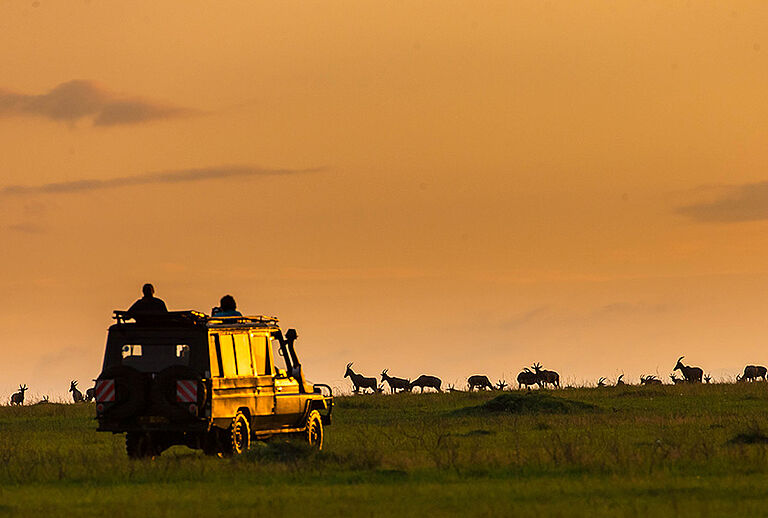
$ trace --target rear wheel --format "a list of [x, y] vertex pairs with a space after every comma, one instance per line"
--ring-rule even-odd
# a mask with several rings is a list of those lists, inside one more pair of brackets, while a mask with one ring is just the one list
[[318, 451], [322, 450], [323, 442], [323, 427], [321, 417], [317, 410], [312, 410], [309, 415], [307, 422], [306, 435], [309, 446]]
[[127, 432], [125, 441], [127, 454], [129, 458], [135, 459], [148, 458], [152, 458], [160, 455], [162, 448], [151, 434], [147, 432]]
[[227, 454], [238, 455], [250, 449], [251, 436], [249, 423], [247, 418], [242, 412], [238, 412], [235, 416], [230, 426], [225, 435], [225, 439], [224, 446]]

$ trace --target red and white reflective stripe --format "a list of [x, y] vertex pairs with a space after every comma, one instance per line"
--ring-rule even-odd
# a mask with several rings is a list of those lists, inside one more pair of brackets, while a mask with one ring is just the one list
[[178, 402], [191, 403], [197, 401], [197, 380], [178, 380], [176, 383], [176, 398]]
[[106, 380], [97, 380], [95, 387], [95, 398], [97, 402], [111, 402], [115, 401], [115, 381], [111, 379]]

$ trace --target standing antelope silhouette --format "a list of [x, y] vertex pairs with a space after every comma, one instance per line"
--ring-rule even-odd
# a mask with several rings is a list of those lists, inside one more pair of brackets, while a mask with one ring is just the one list
[[25, 384], [19, 386], [19, 391], [11, 395], [11, 399], [10, 401], [11, 405], [24, 405], [25, 391], [29, 389]]
[[76, 386], [77, 385], [77, 381], [72, 379], [71, 384], [69, 390], [72, 394], [74, 403], [79, 403], [84, 402], [84, 398], [83, 395]]

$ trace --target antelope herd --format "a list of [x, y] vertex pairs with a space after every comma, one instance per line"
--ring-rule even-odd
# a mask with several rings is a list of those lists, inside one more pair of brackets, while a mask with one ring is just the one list
[[[390, 376], [385, 368], [381, 373], [381, 383], [374, 377], [367, 377], [352, 370], [353, 363], [348, 363], [344, 377], [351, 379], [354, 394], [365, 393], [367, 388], [373, 393], [383, 393], [385, 382], [389, 387], [390, 393], [411, 392], [415, 387], [419, 387], [422, 393], [426, 387], [442, 393], [442, 381], [435, 376], [423, 375], [412, 381], [408, 378]], [[530, 367], [525, 367], [517, 376], [517, 388], [530, 390], [533, 385], [539, 388], [561, 388], [559, 372], [544, 369], [538, 361]], [[672, 384], [695, 383], [711, 383], [712, 378], [699, 367], [682, 364], [683, 355], [677, 361], [669, 377]], [[472, 375], [467, 378], [467, 391], [482, 390], [504, 390], [508, 387], [512, 390], [505, 380], [500, 380], [494, 385], [486, 375]], [[736, 377], [736, 382], [750, 382], [759, 380], [768, 381], [768, 369], [763, 366], [747, 365], [742, 373]], [[639, 385], [663, 385], [662, 380], [656, 375], [640, 375]], [[601, 376], [596, 384], [598, 388], [610, 386], [608, 379]], [[614, 386], [625, 386], [629, 383], [624, 381], [624, 374], [620, 374], [617, 378]], [[447, 386], [447, 392], [461, 392], [452, 383]], [[681, 378], [676, 376], [675, 371], [680, 371]]]

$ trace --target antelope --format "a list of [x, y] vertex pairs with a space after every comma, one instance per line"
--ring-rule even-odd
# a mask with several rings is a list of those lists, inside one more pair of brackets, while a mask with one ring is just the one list
[[357, 393], [362, 389], [370, 388], [374, 393], [377, 391], [378, 387], [376, 378], [370, 377], [366, 377], [353, 371], [351, 367], [354, 363], [348, 363], [344, 377], [349, 377], [353, 384], [354, 392]]
[[640, 381], [641, 385], [661, 385], [663, 382], [654, 375], [647, 376], [645, 377], [641, 375], [640, 377]]
[[74, 403], [80, 403], [84, 401], [83, 394], [76, 388], [77, 382], [78, 381], [74, 380], [71, 383], [69, 391], [72, 392], [72, 396], [74, 401]]
[[382, 383], [386, 381], [389, 385], [391, 393], [395, 393], [399, 388], [401, 391], [405, 391], [409, 390], [410, 380], [396, 377], [392, 377], [387, 374], [388, 369], [384, 369], [381, 374], [381, 379]]
[[37, 404], [35, 405], [48, 404], [49, 402], [49, 397], [48, 395], [44, 395], [41, 400], [34, 404]]
[[622, 386], [627, 384], [623, 381], [624, 374], [620, 375], [619, 375], [616, 382], [616, 386]]
[[605, 382], [607, 381], [605, 377], [600, 377], [597, 384], [597, 387], [604, 387], [606, 386]]
[[530, 385], [538, 384], [541, 388], [541, 384], [536, 373], [531, 371], [528, 367], [525, 367], [524, 370], [519, 373], [517, 377], [518, 386], [518, 390], [520, 390], [524, 384], [530, 391]]
[[704, 377], [704, 379], [705, 383], [710, 384], [712, 379], [710, 374], [706, 374]]
[[539, 380], [546, 385], [553, 384], [556, 388], [560, 388], [559, 378], [559, 374], [556, 372], [542, 369], [540, 363], [535, 363], [533, 366], [535, 372]]
[[459, 389], [456, 389], [453, 384], [449, 384], [447, 388], [447, 391], [450, 392], [463, 392]]
[[19, 386], [19, 391], [11, 395], [10, 401], [11, 405], [24, 405], [25, 391], [29, 389], [25, 384]]
[[703, 371], [700, 367], [693, 367], [684, 365], [681, 361], [685, 356], [681, 356], [678, 360], [674, 369], [672, 370], [680, 370], [683, 376], [687, 382], [692, 383], [702, 383]]
[[766, 367], [762, 366], [749, 365], [745, 367], [744, 372], [739, 381], [754, 381], [761, 377], [765, 382], [766, 378]]
[[670, 378], [674, 385], [675, 384], [679, 384], [687, 382], [682, 378], [677, 378], [673, 372], [671, 375], [670, 373]]
[[508, 385], [505, 380], [499, 380], [496, 385], [496, 389], [503, 392]]
[[485, 389], [493, 390], [493, 386], [490, 381], [488, 377], [483, 375], [473, 375], [468, 378], [468, 389], [470, 392], [477, 387], [478, 390]]
[[420, 387], [422, 394], [425, 387], [433, 388], [438, 392], [442, 392], [441, 387], [441, 380], [434, 376], [425, 375], [421, 375], [415, 380], [410, 383], [410, 387], [411, 391], [414, 387]]

